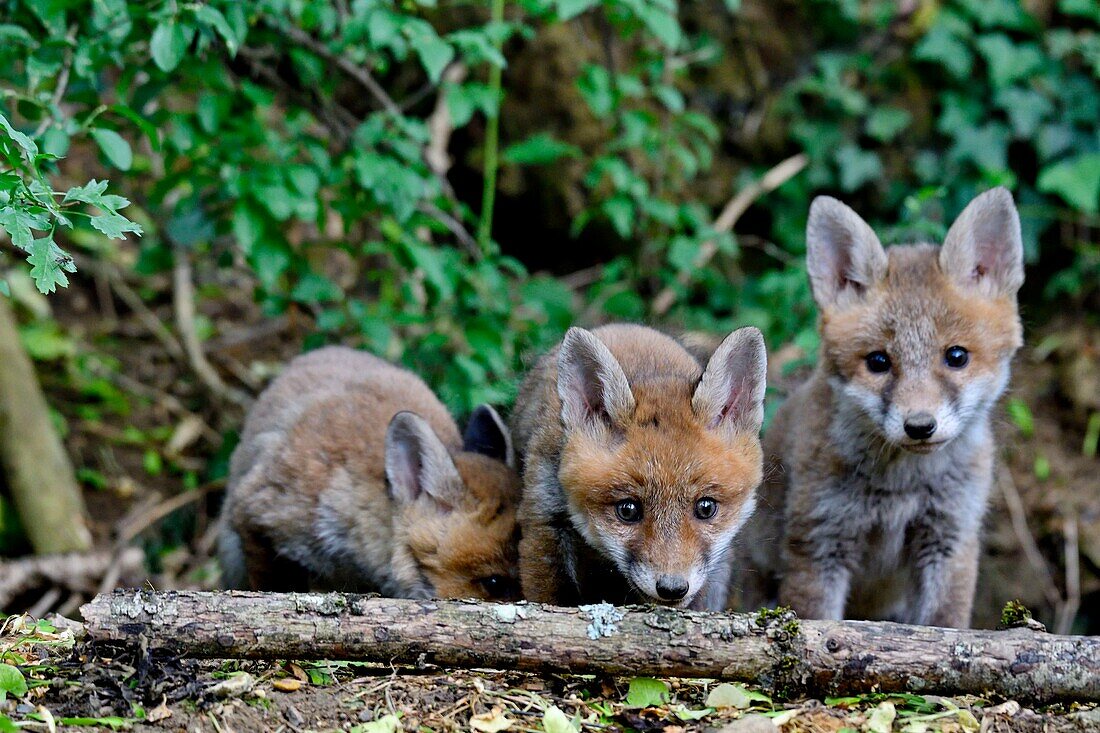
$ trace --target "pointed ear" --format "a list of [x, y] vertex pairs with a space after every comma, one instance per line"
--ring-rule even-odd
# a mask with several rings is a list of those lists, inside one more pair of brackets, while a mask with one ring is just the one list
[[622, 424], [634, 413], [635, 401], [627, 379], [620, 365], [605, 344], [587, 330], [573, 327], [566, 334], [559, 351], [557, 389], [562, 404], [561, 419], [566, 429], [574, 429], [601, 423], [608, 425]]
[[963, 211], [950, 228], [939, 256], [940, 268], [961, 286], [975, 289], [987, 296], [1014, 296], [1024, 281], [1022, 236], [1019, 216], [1010, 193], [1006, 188], [998, 187], [977, 196]]
[[732, 432], [757, 434], [761, 429], [764, 412], [763, 403], [766, 386], [767, 359], [764, 341], [760, 331], [752, 326], [735, 330], [724, 340], [711, 357], [692, 398], [692, 408], [708, 429], [718, 429]]
[[424, 419], [412, 412], [399, 412], [392, 418], [387, 430], [385, 445], [385, 468], [392, 498], [400, 504], [409, 503], [425, 497], [447, 512], [461, 501], [464, 486], [456, 468], [446, 448]]
[[843, 299], [859, 295], [886, 276], [888, 259], [880, 241], [868, 224], [848, 206], [831, 197], [819, 196], [811, 204], [807, 226], [807, 265], [814, 298], [820, 307], [831, 306]]
[[509, 431], [499, 414], [488, 404], [480, 404], [472, 413], [463, 436], [463, 451], [478, 453], [503, 462], [510, 467], [514, 467], [514, 455]]

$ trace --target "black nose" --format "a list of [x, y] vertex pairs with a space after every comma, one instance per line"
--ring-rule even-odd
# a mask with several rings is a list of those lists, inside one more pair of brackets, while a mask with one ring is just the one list
[[685, 579], [674, 576], [661, 576], [656, 582], [656, 588], [658, 596], [663, 600], [670, 601], [677, 601], [683, 599], [687, 594], [689, 588], [689, 584]]
[[918, 440], [923, 440], [931, 437], [934, 433], [937, 427], [936, 422], [933, 416], [927, 413], [918, 413], [907, 418], [904, 425], [904, 429], [906, 433], [911, 439]]

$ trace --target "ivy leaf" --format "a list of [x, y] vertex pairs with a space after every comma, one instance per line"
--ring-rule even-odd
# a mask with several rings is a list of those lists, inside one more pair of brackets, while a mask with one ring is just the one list
[[867, 119], [867, 134], [881, 142], [889, 142], [895, 138], [911, 123], [912, 115], [906, 110], [894, 107], [875, 107]]
[[98, 128], [91, 131], [91, 135], [107, 159], [119, 170], [128, 171], [132, 165], [133, 159], [132, 149], [127, 141], [115, 131], [104, 128]]
[[631, 707], [641, 708], [661, 706], [669, 700], [669, 691], [666, 683], [660, 680], [644, 677], [637, 677], [630, 680], [627, 695], [625, 699], [626, 704]]
[[1043, 53], [1033, 44], [1016, 44], [1008, 36], [999, 33], [983, 36], [977, 40], [977, 46], [987, 62], [989, 78], [995, 89], [1004, 89], [1016, 81], [1026, 78], [1043, 63]]
[[72, 258], [55, 244], [51, 234], [45, 237], [34, 240], [28, 250], [29, 254], [26, 260], [32, 265], [31, 274], [39, 291], [45, 295], [54, 292], [57, 286], [66, 287], [69, 282], [65, 272], [75, 272]]
[[970, 49], [956, 36], [943, 26], [934, 26], [920, 41], [914, 48], [912, 53], [915, 59], [938, 63], [956, 78], [963, 79], [970, 74], [973, 64], [973, 59]]
[[165, 72], [169, 72], [175, 69], [183, 59], [189, 44], [189, 40], [184, 28], [173, 19], [158, 24], [153, 33], [150, 42], [150, 50], [153, 59], [158, 68]]
[[556, 139], [546, 133], [538, 133], [521, 142], [513, 144], [504, 150], [501, 157], [507, 162], [524, 165], [532, 165], [547, 164], [566, 157], [578, 157], [581, 153], [580, 149], [575, 146]]
[[852, 144], [843, 145], [836, 153], [835, 158], [839, 171], [840, 185], [843, 190], [850, 192], [859, 188], [867, 182], [880, 178], [883, 174], [883, 167], [879, 157], [875, 152], [863, 150]]
[[1038, 179], [1036, 187], [1043, 192], [1057, 194], [1078, 210], [1093, 214], [1100, 213], [1100, 153], [1090, 153], [1081, 155], [1043, 170]]

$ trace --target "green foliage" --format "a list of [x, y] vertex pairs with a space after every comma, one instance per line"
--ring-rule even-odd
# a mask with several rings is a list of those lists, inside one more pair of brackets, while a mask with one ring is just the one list
[[625, 701], [628, 706], [639, 708], [659, 706], [666, 704], [669, 699], [669, 689], [665, 682], [656, 679], [644, 677], [631, 678]]
[[4, 701], [9, 694], [17, 698], [21, 697], [28, 692], [28, 686], [25, 678], [21, 671], [16, 667], [5, 663], [0, 663], [0, 702]]
[[[261, 0], [257, 2], [157, 3], [9, 0], [0, 38], [7, 52], [0, 61], [0, 221], [43, 293], [67, 285], [73, 245], [110, 257], [118, 246], [106, 241], [144, 232], [136, 268], [144, 275], [164, 270], [179, 258], [251, 275], [255, 299], [269, 315], [291, 310], [311, 316], [317, 331], [309, 346], [339, 339], [413, 366], [461, 413], [480, 401], [508, 403], [529, 356], [550, 346], [573, 321], [655, 320], [679, 327], [723, 331], [745, 323], [760, 326], [773, 347], [792, 340], [808, 355], [815, 351], [814, 311], [802, 263], [805, 215], [813, 193], [831, 192], [851, 200], [891, 241], [940, 239], [952, 218], [977, 191], [999, 183], [1012, 186], [1023, 211], [1027, 252], [1048, 298], [1095, 298], [1100, 290], [1100, 83], [1100, 2], [1063, 0], [1049, 16], [1035, 17], [1020, 0], [923, 2], [908, 16], [889, 0], [798, 2], [790, 20], [814, 30], [793, 72], [759, 93], [766, 135], [748, 151], [734, 138], [719, 95], [698, 81], [726, 74], [730, 57], [753, 49], [751, 35], [723, 38], [697, 17], [736, 14], [742, 3], [729, 0], [526, 0], [446, 7], [428, 0]], [[524, 242], [493, 242], [498, 163], [508, 173], [547, 165], [575, 171], [573, 235], [607, 241], [594, 276], [581, 285], [526, 270]], [[590, 126], [582, 136], [550, 125], [510, 140], [497, 117], [524, 81], [501, 72], [525, 43], [562, 31], [563, 23], [599, 39], [604, 53], [581, 55], [568, 84], [582, 107], [569, 113]], [[806, 170], [752, 204], [753, 220], [719, 233], [714, 222], [724, 203], [779, 161], [800, 150], [810, 157]], [[483, 182], [459, 188], [432, 154], [442, 106], [467, 171], [480, 170]], [[97, 176], [85, 185], [65, 187], [66, 155]], [[141, 205], [140, 226], [122, 213], [130, 201], [108, 191], [103, 175]], [[655, 296], [667, 290], [673, 298], [657, 313]], [[715, 163], [737, 158], [735, 175]], [[66, 236], [77, 217], [84, 233]]]

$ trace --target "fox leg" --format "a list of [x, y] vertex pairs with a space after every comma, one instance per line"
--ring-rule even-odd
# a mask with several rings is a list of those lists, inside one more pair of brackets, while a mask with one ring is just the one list
[[851, 581], [851, 572], [848, 565], [840, 557], [817, 558], [810, 553], [804, 543], [788, 542], [785, 567], [779, 590], [779, 603], [790, 607], [799, 617], [811, 619], [839, 620], [843, 618]]
[[[922, 593], [918, 603], [918, 614], [917, 623], [924, 623], [936, 626], [958, 628], [969, 628], [978, 569], [979, 551], [978, 537], [974, 536], [956, 549], [949, 558], [935, 567], [929, 566], [922, 568], [920, 580]], [[939, 577], [926, 579], [925, 575], [933, 573]]]

